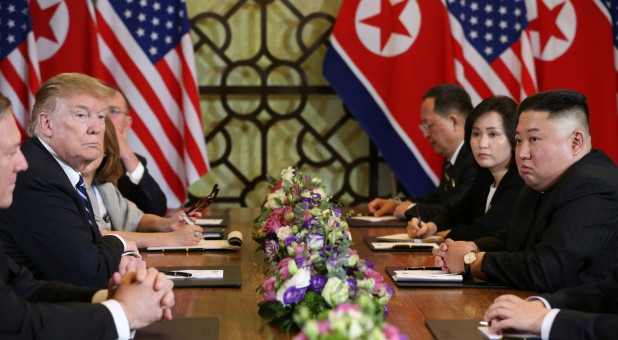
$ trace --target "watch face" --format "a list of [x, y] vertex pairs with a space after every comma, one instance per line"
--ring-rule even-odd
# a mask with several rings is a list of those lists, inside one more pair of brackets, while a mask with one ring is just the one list
[[474, 252], [469, 252], [464, 255], [464, 262], [465, 264], [469, 264], [473, 263], [476, 259], [476, 253]]

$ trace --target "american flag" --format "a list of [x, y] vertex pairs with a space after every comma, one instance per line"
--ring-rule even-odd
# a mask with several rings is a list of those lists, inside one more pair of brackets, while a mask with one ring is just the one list
[[29, 123], [30, 111], [34, 101], [34, 95], [41, 85], [39, 68], [36, 53], [35, 42], [27, 0], [0, 3], [0, 91], [12, 101], [12, 107], [23, 134], [25, 128]]
[[147, 157], [149, 169], [167, 195], [169, 207], [180, 206], [186, 197], [186, 184], [197, 180], [208, 171], [208, 166], [199, 105], [193, 47], [189, 32], [189, 25], [185, 3], [177, 0], [97, 0], [96, 12], [101, 58], [114, 80], [129, 99], [133, 118], [132, 133], [128, 139], [136, 152]]
[[455, 69], [458, 82], [468, 91], [475, 104], [483, 99], [496, 94], [508, 95], [518, 101], [538, 91], [535, 73], [534, 60], [527, 34], [522, 33], [528, 26], [528, 21], [526, 15], [526, 3], [522, 0], [497, 1], [493, 0], [447, 0], [447, 4], [452, 36], [454, 40]]

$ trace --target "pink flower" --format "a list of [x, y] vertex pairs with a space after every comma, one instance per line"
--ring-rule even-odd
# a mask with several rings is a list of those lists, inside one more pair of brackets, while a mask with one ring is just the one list
[[268, 301], [276, 301], [276, 293], [274, 289], [274, 286], [276, 281], [276, 277], [273, 276], [264, 281], [263, 285], [264, 291], [264, 293], [263, 300]]
[[278, 228], [279, 229], [281, 226], [281, 224], [279, 220], [271, 213], [267, 218], [264, 223], [263, 229], [261, 230], [267, 234], [274, 234]]
[[344, 303], [337, 305], [335, 309], [336, 312], [340, 312], [345, 313], [351, 311], [355, 311], [360, 312], [360, 307], [354, 304], [350, 303]]
[[374, 293], [377, 293], [384, 284], [384, 280], [383, 276], [379, 273], [373, 270], [374, 269], [367, 268], [364, 273], [366, 278], [370, 278], [374, 279], [375, 283], [374, 289]]
[[383, 331], [384, 335], [387, 340], [399, 340], [401, 339], [401, 335], [398, 328], [392, 325], [388, 324], [383, 328]]
[[282, 280], [285, 280], [289, 278], [290, 276], [289, 270], [288, 267], [288, 262], [294, 259], [291, 258], [286, 258], [282, 260], [277, 264], [278, 271], [279, 269], [279, 274]]

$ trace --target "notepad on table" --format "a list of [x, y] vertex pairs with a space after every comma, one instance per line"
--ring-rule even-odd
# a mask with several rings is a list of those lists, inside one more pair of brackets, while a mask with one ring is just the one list
[[440, 243], [444, 241], [444, 238], [439, 236], [431, 236], [423, 239], [419, 238], [410, 238], [407, 233], [400, 233], [396, 234], [380, 236], [376, 237], [377, 240], [387, 242], [398, 242], [402, 241], [418, 243]]
[[388, 221], [397, 220], [399, 219], [395, 216], [389, 215], [391, 216], [378, 216], [380, 217], [372, 216], [353, 216], [349, 218], [352, 219], [370, 222], [377, 222]]
[[376, 250], [395, 249], [439, 249], [438, 245], [434, 243], [412, 242], [371, 242], [371, 246]]
[[195, 224], [202, 226], [218, 226], [223, 224], [224, 220], [225, 219], [219, 218], [213, 219], [199, 218], [195, 220]]
[[445, 273], [440, 270], [401, 270], [394, 272], [393, 279], [396, 281], [428, 282], [463, 282], [463, 275], [459, 274], [453, 274]]
[[197, 245], [191, 246], [173, 246], [151, 247], [146, 248], [147, 251], [192, 251], [215, 250], [239, 250], [242, 243], [242, 233], [237, 231], [229, 232], [227, 239], [221, 240], [201, 240]]
[[181, 272], [191, 274], [191, 276], [189, 277], [166, 275], [169, 279], [186, 279], [190, 278], [195, 279], [223, 279], [224, 271], [222, 270], [197, 270], [188, 269], [184, 270], [179, 270], [175, 272]]

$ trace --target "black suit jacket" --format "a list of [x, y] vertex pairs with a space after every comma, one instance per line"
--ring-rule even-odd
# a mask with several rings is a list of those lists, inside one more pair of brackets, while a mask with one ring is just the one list
[[167, 209], [167, 201], [165, 195], [157, 183], [147, 170], [147, 161], [143, 156], [136, 154], [137, 157], [144, 167], [144, 173], [142, 179], [137, 185], [132, 182], [126, 174], [126, 170], [123, 165], [123, 174], [118, 181], [117, 186], [122, 195], [129, 200], [133, 202], [145, 213], [153, 214], [161, 216], [165, 216]]
[[101, 304], [81, 303], [74, 302], [90, 302], [96, 290], [76, 287], [68, 284], [53, 282], [35, 281], [27, 269], [19, 266], [6, 255], [4, 248], [0, 241], [0, 315], [0, 339], [117, 339], [117, 333], [112, 316], [108, 309]]
[[464, 196], [453, 206], [447, 206], [446, 212], [437, 216], [433, 221], [437, 225], [439, 230], [452, 229], [447, 237], [456, 240], [470, 241], [481, 237], [488, 236], [502, 229], [512, 214], [515, 201], [524, 185], [523, 179], [519, 175], [514, 161], [512, 165], [502, 179], [491, 200], [489, 209], [486, 213], [486, 203], [490, 188], [494, 184], [494, 179], [489, 170], [481, 168], [472, 186]]
[[102, 237], [94, 221], [91, 227], [89, 220], [93, 220], [85, 210], [80, 197], [63, 170], [53, 157], [36, 137], [24, 142], [21, 149], [29, 165], [27, 170], [18, 174], [13, 203], [9, 208], [0, 211], [0, 236], [4, 242], [7, 254], [20, 265], [27, 267], [38, 279], [53, 280], [72, 283], [80, 286], [99, 287], [106, 287], [108, 280], [117, 269], [124, 249], [122, 242], [115, 236]]
[[446, 181], [443, 172], [439, 185], [435, 191], [429, 194], [423, 196], [410, 198], [411, 201], [417, 203], [418, 208], [410, 209], [406, 212], [406, 218], [409, 220], [414, 217], [418, 217], [419, 211], [422, 220], [430, 220], [439, 214], [446, 212], [446, 205], [453, 206], [462, 198], [471, 186], [474, 181], [477, 171], [477, 167], [472, 154], [467, 144], [463, 144], [451, 170], [451, 181]]
[[618, 332], [618, 267], [616, 267], [611, 277], [603, 281], [574, 288], [564, 289], [556, 293], [542, 295], [550, 304], [552, 308], [560, 308], [561, 310], [556, 316], [550, 332], [550, 339], [616, 339]]
[[542, 292], [553, 292], [565, 287], [571, 287], [604, 279], [609, 275], [618, 262], [618, 168], [604, 152], [594, 150], [569, 168], [552, 188], [544, 193], [535, 191], [525, 185], [517, 200], [512, 217], [505, 228], [493, 236], [479, 239], [474, 241], [482, 251], [489, 251], [484, 257], [481, 268], [489, 280], [500, 282], [518, 288]]

